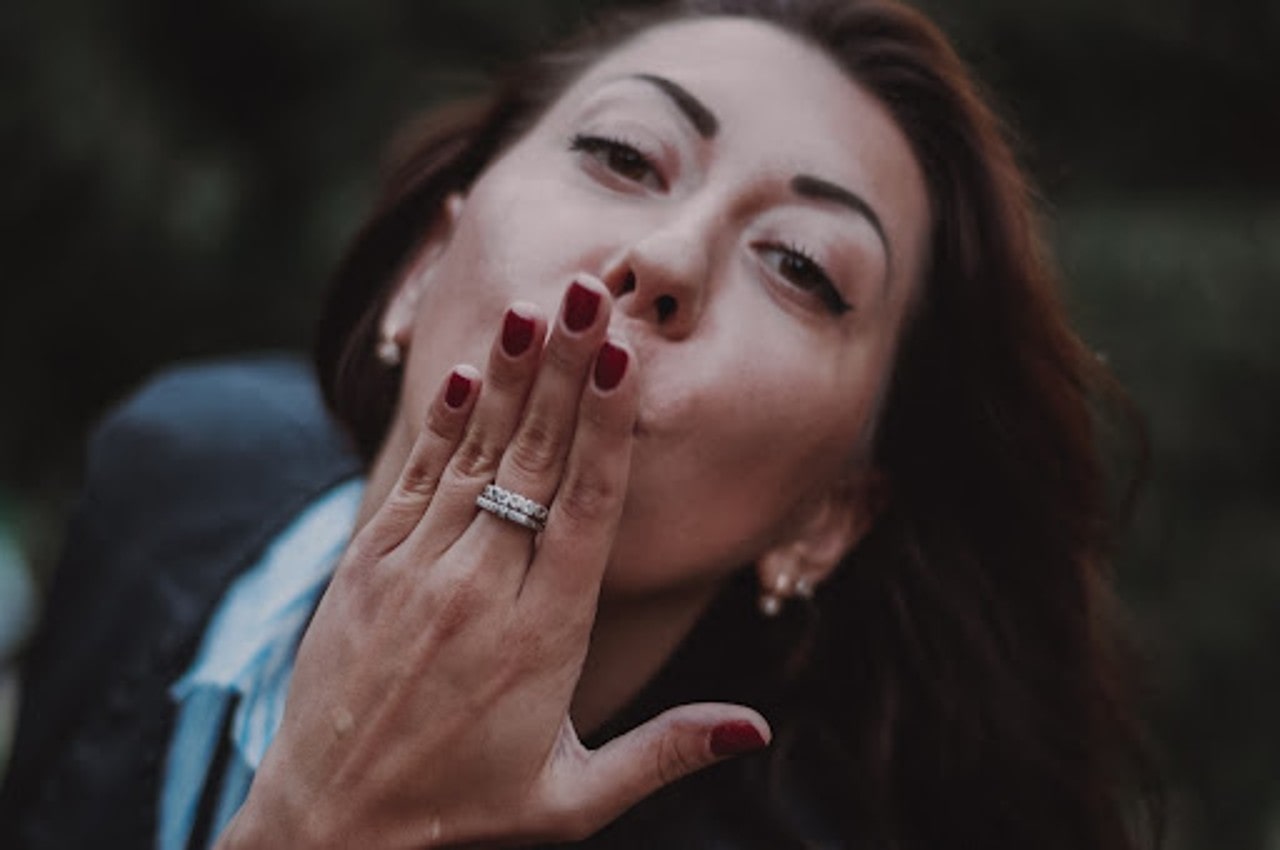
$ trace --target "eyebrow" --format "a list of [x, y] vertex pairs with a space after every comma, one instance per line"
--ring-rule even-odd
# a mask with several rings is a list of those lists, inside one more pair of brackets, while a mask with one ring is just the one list
[[705, 139], [711, 139], [718, 133], [719, 121], [712, 111], [686, 89], [667, 78], [652, 74], [640, 73], [633, 75], [633, 78], [650, 83], [668, 96], [689, 121], [700, 136]]
[[888, 238], [878, 215], [870, 204], [857, 194], [837, 184], [809, 175], [802, 174], [793, 178], [790, 185], [793, 192], [802, 197], [833, 202], [846, 207], [866, 219], [875, 231], [884, 248], [888, 267], [892, 266], [892, 252]]

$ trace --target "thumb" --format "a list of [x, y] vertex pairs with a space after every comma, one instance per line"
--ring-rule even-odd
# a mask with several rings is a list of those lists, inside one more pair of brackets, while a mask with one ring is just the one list
[[767, 746], [772, 737], [769, 725], [759, 713], [747, 707], [728, 704], [703, 703], [680, 706], [669, 710], [591, 753], [580, 776], [582, 793], [580, 798], [600, 828], [644, 798], [666, 785], [729, 757], [757, 750]]

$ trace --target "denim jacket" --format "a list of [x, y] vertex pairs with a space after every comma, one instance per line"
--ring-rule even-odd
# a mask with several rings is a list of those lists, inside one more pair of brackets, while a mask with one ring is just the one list
[[[190, 664], [215, 607], [235, 578], [257, 561], [267, 545], [317, 496], [360, 470], [360, 462], [325, 409], [309, 366], [293, 357], [273, 356], [180, 367], [158, 375], [105, 419], [90, 440], [84, 488], [72, 521], [41, 627], [26, 660], [18, 733], [0, 797], [0, 848], [154, 848], [163, 760], [176, 716], [169, 688]], [[823, 760], [796, 756], [779, 775], [760, 754], [725, 762], [667, 787], [579, 846], [586, 848], [834, 848], [847, 846], [831, 830], [830, 806], [820, 806]], [[673, 704], [704, 699], [730, 699], [768, 709], [768, 694], [753, 692], [759, 627], [754, 618], [754, 587], [746, 574], [731, 585], [656, 680], [588, 745], [601, 741]]]

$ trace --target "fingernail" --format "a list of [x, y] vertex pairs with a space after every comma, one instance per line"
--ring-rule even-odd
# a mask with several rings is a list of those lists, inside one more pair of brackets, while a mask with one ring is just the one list
[[532, 319], [522, 316], [509, 308], [504, 319], [502, 335], [502, 348], [509, 357], [516, 357], [527, 351], [533, 339], [535, 324]]
[[594, 370], [594, 384], [601, 390], [606, 391], [611, 390], [619, 384], [625, 374], [629, 361], [629, 357], [626, 350], [606, 340], [597, 353]]
[[569, 330], [575, 332], [580, 332], [586, 329], [594, 322], [600, 303], [600, 295], [593, 290], [575, 281], [570, 287], [564, 306], [564, 321]]
[[766, 746], [766, 741], [758, 729], [748, 721], [737, 721], [722, 724], [714, 728], [710, 737], [710, 749], [715, 757], [727, 757], [757, 750]]
[[445, 395], [445, 402], [447, 406], [455, 410], [460, 408], [466, 401], [470, 393], [472, 383], [470, 379], [454, 371], [450, 376]]

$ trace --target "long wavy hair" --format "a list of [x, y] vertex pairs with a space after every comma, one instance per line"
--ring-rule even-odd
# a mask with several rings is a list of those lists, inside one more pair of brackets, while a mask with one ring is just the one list
[[397, 403], [399, 376], [375, 362], [377, 326], [389, 295], [450, 192], [465, 190], [591, 64], [637, 32], [664, 22], [708, 15], [746, 16], [771, 22], [820, 49], [887, 107], [907, 137], [925, 176], [933, 212], [931, 253], [921, 301], [910, 320], [875, 445], [878, 466], [891, 482], [891, 496], [877, 526], [822, 589], [803, 630], [802, 651], [778, 666], [782, 742], [791, 730], [816, 731], [831, 769], [822, 775], [845, 818], [848, 842], [893, 848], [981, 848], [1129, 850], [1160, 843], [1161, 796], [1136, 716], [1108, 563], [1117, 502], [1099, 443], [1100, 417], [1124, 410], [1123, 394], [1067, 321], [1051, 262], [1040, 238], [1033, 197], [997, 118], [946, 38], [922, 14], [893, 0], [688, 0], [608, 18], [564, 46], [516, 69], [492, 95], [436, 111], [414, 125], [397, 146], [378, 201], [339, 268], [320, 323], [315, 355], [326, 398], [367, 459], [377, 452]]

